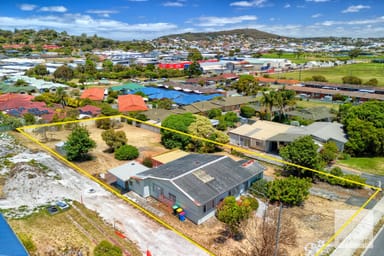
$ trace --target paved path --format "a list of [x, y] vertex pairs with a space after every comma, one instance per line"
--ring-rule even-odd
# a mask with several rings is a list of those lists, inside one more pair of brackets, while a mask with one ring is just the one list
[[374, 256], [383, 255], [384, 251], [384, 227], [382, 227], [368, 246], [366, 250], [363, 252], [362, 256]]
[[[372, 210], [366, 210], [366, 214], [353, 230], [349, 234], [337, 247], [331, 254], [333, 256], [349, 256], [353, 255], [356, 249], [364, 246], [365, 240], [373, 238], [369, 236], [371, 236], [373, 231], [372, 226], [376, 224], [384, 215], [384, 198], [382, 198], [375, 206]], [[384, 255], [382, 253], [378, 254], [372, 254], [376, 256]], [[383, 248], [383, 241], [381, 245]]]

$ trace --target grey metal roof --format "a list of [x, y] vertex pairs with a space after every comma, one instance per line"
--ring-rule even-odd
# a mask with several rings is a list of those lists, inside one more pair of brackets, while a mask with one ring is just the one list
[[[264, 171], [264, 167], [256, 162], [255, 162], [247, 167], [242, 167], [242, 162], [237, 162], [227, 157], [221, 160], [186, 175], [180, 177], [174, 180], [174, 183], [182, 189], [187, 194], [200, 204], [204, 204], [220, 195], [241, 184]], [[210, 178], [199, 178], [199, 175], [195, 174], [200, 171]]]
[[305, 128], [308, 132], [310, 134], [314, 137], [318, 138], [324, 141], [327, 141], [331, 139], [341, 142], [346, 143], [347, 141], [345, 133], [343, 129], [343, 125], [341, 123], [333, 122], [315, 122], [311, 124], [305, 127]]
[[185, 194], [199, 204], [203, 204], [241, 184], [264, 171], [265, 167], [261, 165], [256, 161], [248, 162], [246, 160], [236, 161], [226, 156], [222, 156], [205, 154], [191, 154], [174, 161], [138, 174], [140, 176], [144, 178], [165, 179], [177, 186], [180, 191]]
[[278, 134], [269, 138], [268, 137], [268, 141], [288, 142], [292, 142], [298, 138], [306, 135], [302, 134], [296, 133], [281, 133], [279, 134]]
[[117, 178], [125, 182], [126, 180], [127, 182], [130, 178], [130, 177], [134, 176], [138, 173], [148, 170], [149, 168], [145, 166], [138, 162], [134, 161], [131, 161], [125, 164], [114, 168], [109, 170], [108, 172], [115, 176]]
[[168, 179], [173, 179], [179, 176], [184, 174], [189, 171], [191, 171], [199, 167], [213, 162], [218, 159], [223, 157], [223, 156], [204, 154], [191, 154], [186, 156], [185, 156], [169, 163], [160, 166], [137, 174], [139, 176], [146, 177], [150, 176], [155, 178]]

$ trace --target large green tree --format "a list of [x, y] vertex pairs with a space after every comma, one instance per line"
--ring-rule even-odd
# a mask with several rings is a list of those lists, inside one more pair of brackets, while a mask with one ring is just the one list
[[190, 64], [190, 65], [186, 67], [184, 71], [186, 76], [191, 77], [197, 77], [201, 75], [202, 73], [202, 69], [199, 63], [195, 61], [194, 62]]
[[187, 59], [194, 62], [197, 61], [202, 60], [203, 58], [203, 57], [201, 53], [198, 49], [194, 48], [190, 48], [192, 49], [189, 49]]
[[200, 115], [195, 115], [196, 120], [188, 126], [188, 134], [197, 137], [197, 138], [192, 138], [186, 148], [187, 150], [203, 153], [210, 153], [215, 152], [217, 148], [216, 144], [201, 139], [197, 139], [202, 138], [220, 143], [225, 144], [229, 142], [229, 137], [224, 133], [214, 128], [208, 118]]
[[255, 77], [251, 75], [241, 75], [238, 81], [232, 84], [232, 88], [237, 90], [238, 93], [241, 93], [248, 96], [256, 95], [259, 89], [258, 81], [256, 81]]
[[250, 118], [255, 115], [256, 111], [255, 109], [250, 106], [246, 105], [240, 107], [240, 114], [241, 116], [246, 118]]
[[57, 79], [61, 79], [67, 81], [71, 80], [74, 76], [74, 72], [72, 68], [67, 65], [63, 65], [59, 67], [54, 71], [53, 76]]
[[354, 156], [384, 156], [384, 101], [370, 101], [357, 105], [353, 105], [349, 103], [341, 105], [339, 111], [339, 118], [343, 125], [347, 135], [348, 141], [345, 146], [345, 151]]
[[[279, 153], [282, 158], [286, 161], [294, 164], [312, 169], [319, 170], [322, 166], [322, 162], [319, 156], [318, 151], [319, 146], [315, 144], [311, 136], [304, 136], [297, 139], [290, 143], [286, 146], [280, 149]], [[306, 171], [305, 169], [287, 164], [283, 167], [293, 175], [301, 177], [306, 176], [313, 177], [314, 173], [310, 171]]]
[[88, 153], [91, 149], [96, 147], [96, 142], [90, 138], [89, 132], [88, 131], [85, 127], [76, 125], [78, 126], [75, 126], [64, 145], [64, 149], [66, 153], [67, 159], [71, 161], [78, 161], [87, 160], [89, 157]]
[[[162, 126], [167, 128], [185, 133], [188, 133], [188, 128], [190, 124], [194, 122], [197, 118], [192, 114], [190, 113], [180, 114], [181, 115], [174, 114], [169, 116], [162, 121]], [[161, 141], [163, 145], [167, 148], [177, 148], [184, 149], [190, 142], [191, 138], [188, 136], [180, 134], [176, 132], [164, 129], [161, 129]]]

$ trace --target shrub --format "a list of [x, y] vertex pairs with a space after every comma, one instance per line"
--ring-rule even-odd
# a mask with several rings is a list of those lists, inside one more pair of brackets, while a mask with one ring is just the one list
[[259, 206], [258, 200], [256, 198], [252, 197], [246, 197], [242, 199], [242, 205], [247, 206], [251, 206], [249, 207], [253, 210], [257, 210]]
[[153, 163], [150, 157], [145, 157], [143, 160], [142, 164], [147, 167], [150, 168], [154, 167], [153, 166]]
[[359, 78], [355, 76], [344, 76], [342, 79], [343, 84], [358, 84], [358, 85], [362, 84], [362, 80]]
[[304, 200], [306, 199], [309, 194], [309, 190], [311, 186], [311, 178], [299, 178], [291, 176], [290, 177], [281, 179], [277, 179], [273, 181], [268, 183], [268, 196], [271, 202], [279, 201], [280, 202], [287, 205], [293, 206], [297, 205], [301, 205]]
[[253, 183], [250, 189], [250, 193], [256, 196], [256, 197], [260, 197], [264, 198], [267, 196], [268, 190], [268, 183], [265, 179], [261, 179]]
[[139, 152], [137, 148], [131, 145], [124, 145], [122, 146], [116, 150], [115, 151], [115, 158], [118, 160], [131, 160], [135, 159], [139, 156]]
[[313, 77], [312, 75], [312, 79], [313, 81], [324, 82], [328, 82], [326, 78], [322, 75], [314, 75]]

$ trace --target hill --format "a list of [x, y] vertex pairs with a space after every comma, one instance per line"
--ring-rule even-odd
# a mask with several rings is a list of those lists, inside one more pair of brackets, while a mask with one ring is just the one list
[[235, 35], [245, 37], [256, 39], [276, 39], [281, 37], [278, 35], [273, 34], [261, 31], [254, 29], [236, 29], [234, 30], [220, 31], [212, 32], [190, 33], [176, 34], [164, 36], [163, 36], [158, 39], [169, 39], [180, 38], [184, 39], [188, 41], [194, 41], [211, 40], [223, 36]]

